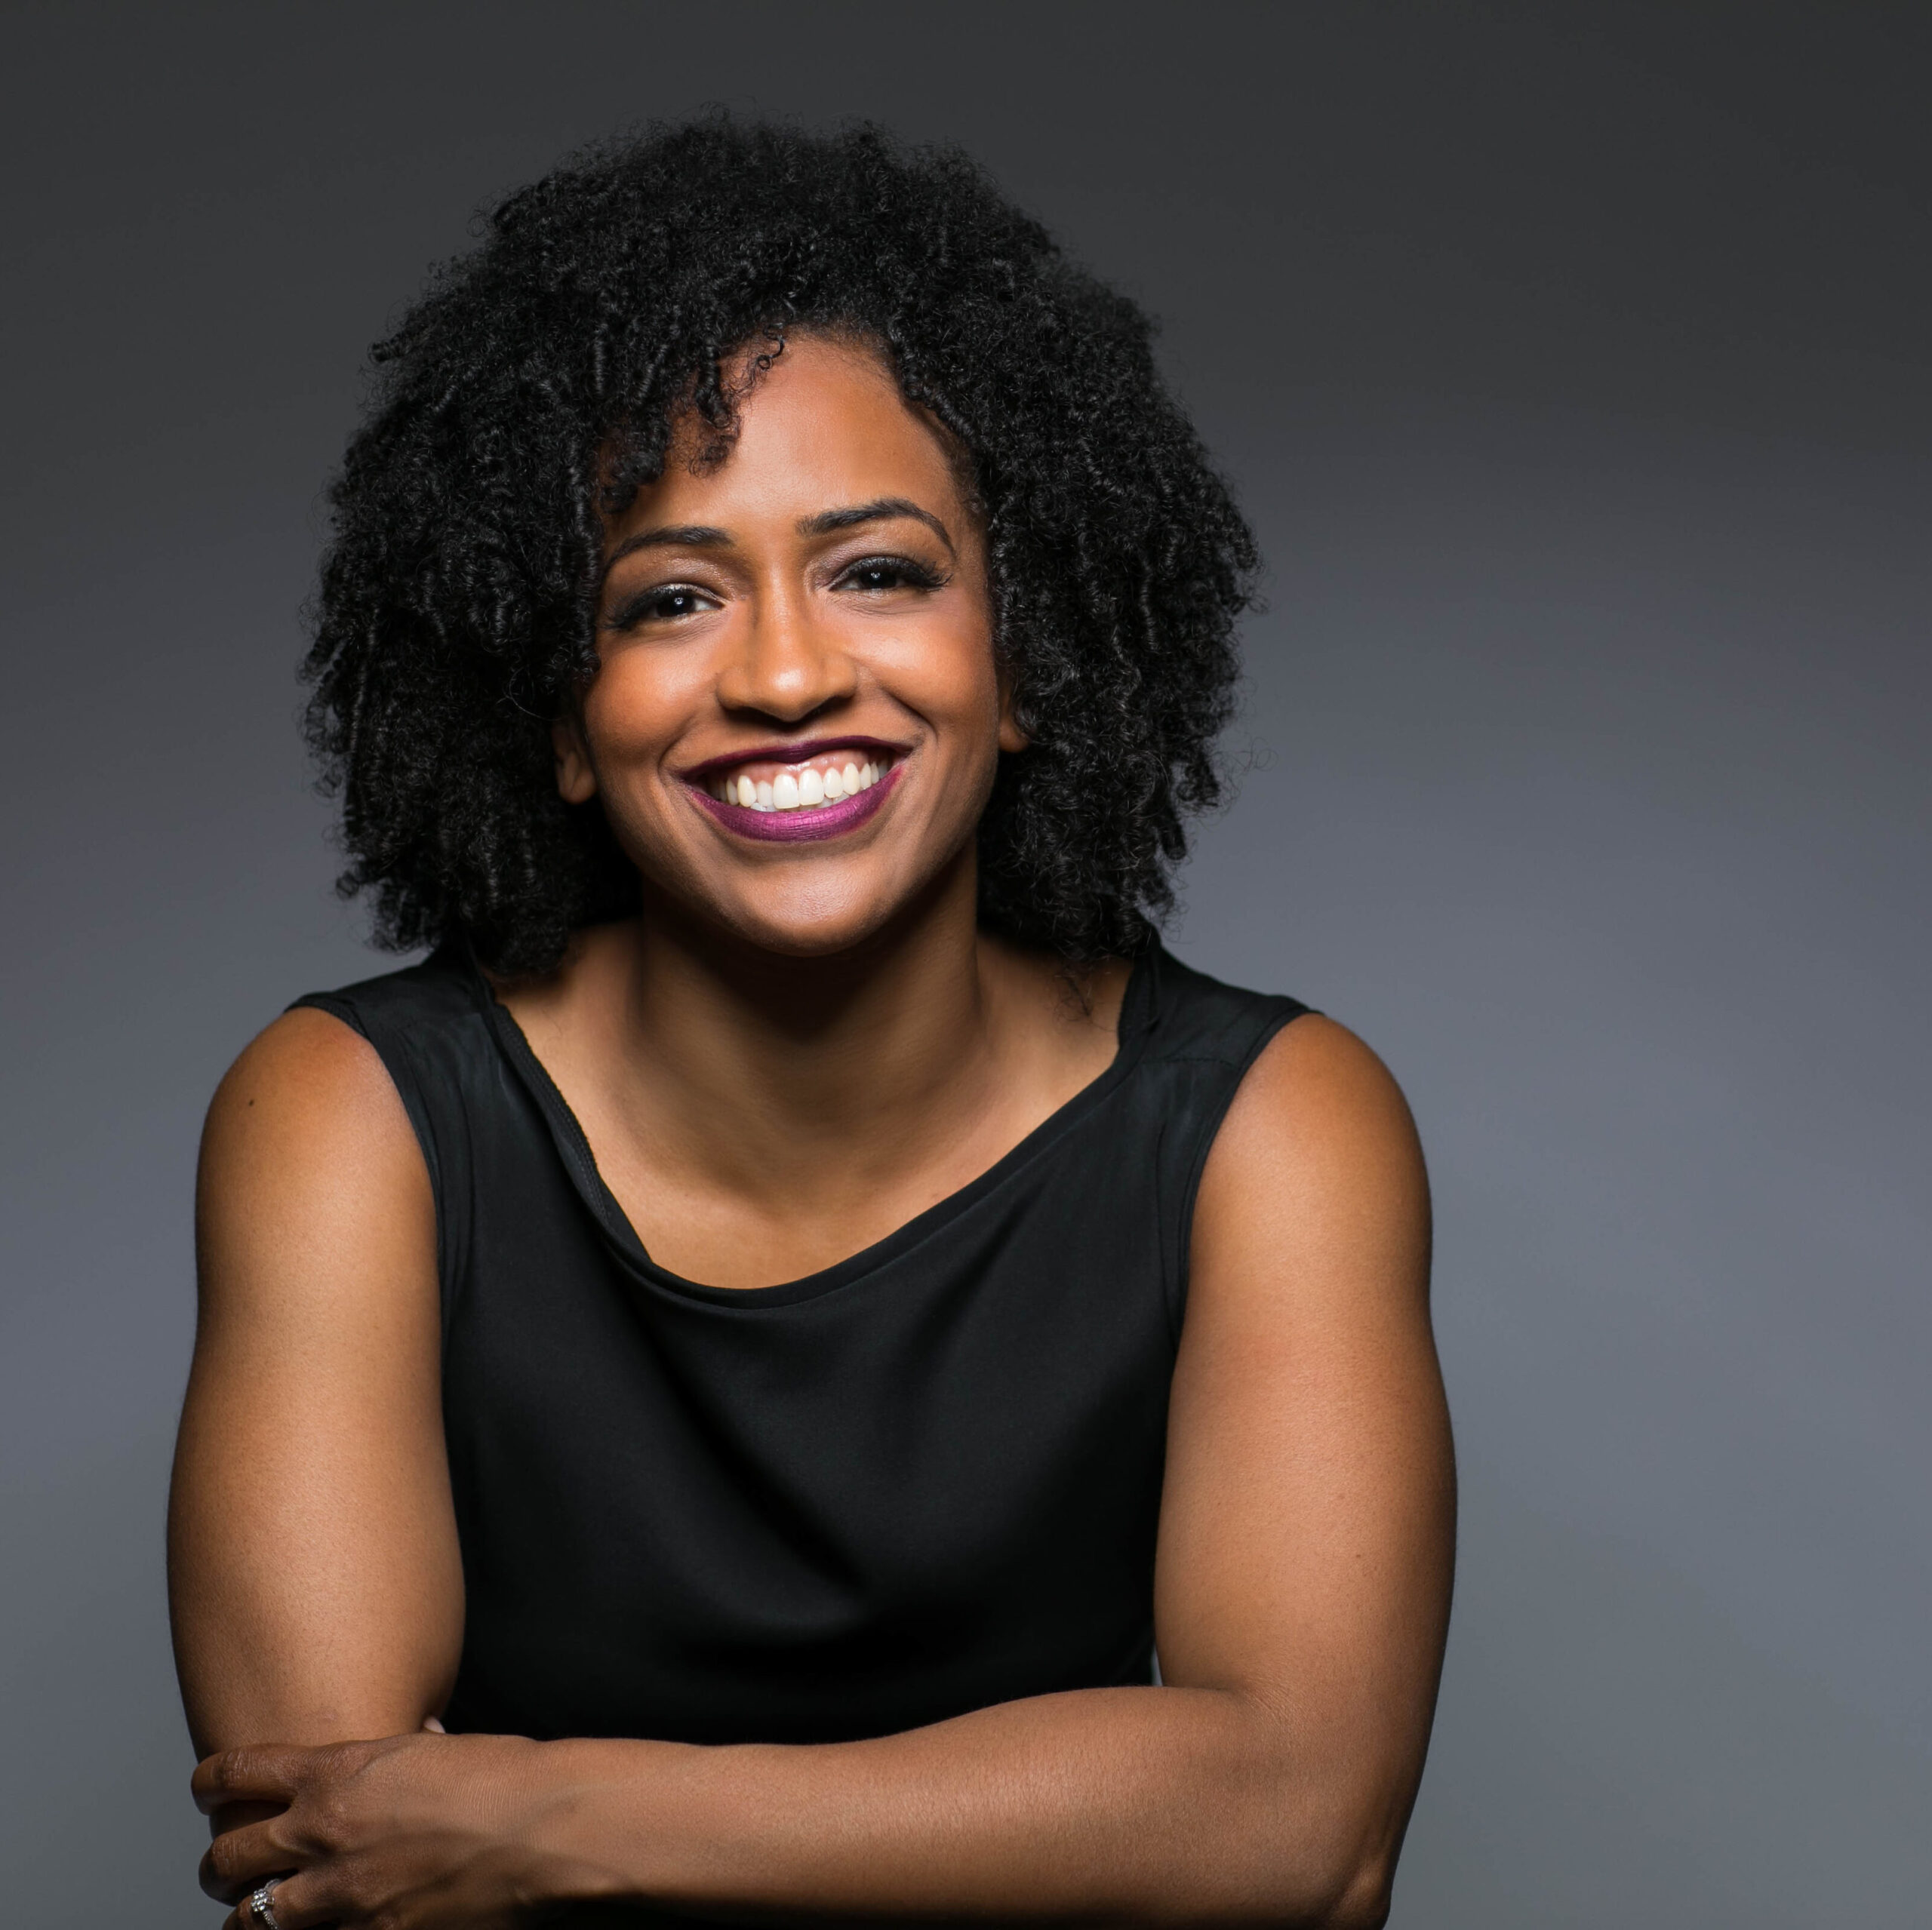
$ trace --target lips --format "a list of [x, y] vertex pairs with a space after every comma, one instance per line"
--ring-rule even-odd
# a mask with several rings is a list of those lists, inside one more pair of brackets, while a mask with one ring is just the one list
[[724, 801], [700, 782], [688, 782], [688, 788], [697, 803], [720, 824], [739, 834], [761, 841], [787, 843], [816, 841], [842, 835], [872, 819], [897, 785], [903, 767], [896, 761], [871, 784], [835, 801], [795, 809], [761, 808]]

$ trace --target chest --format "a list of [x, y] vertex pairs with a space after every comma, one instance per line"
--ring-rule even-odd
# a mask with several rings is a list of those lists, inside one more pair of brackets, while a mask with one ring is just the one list
[[623, 1251], [572, 1192], [508, 1169], [482, 1187], [446, 1336], [445, 1421], [469, 1599], [466, 1671], [472, 1703], [521, 1732], [789, 1737], [877, 1733], [1014, 1695], [1131, 1677], [1144, 1663], [1173, 1345], [1165, 1303], [1157, 1187], [1126, 1183], [1105, 1138], [1032, 1165], [798, 1289], [736, 1295], [674, 1287]]

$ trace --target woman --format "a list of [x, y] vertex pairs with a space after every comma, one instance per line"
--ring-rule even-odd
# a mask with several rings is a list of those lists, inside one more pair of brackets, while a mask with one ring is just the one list
[[1423, 1756], [1445, 1625], [1452, 1542], [1451, 1451], [1426, 1311], [1426, 1189], [1406, 1108], [1379, 1062], [1340, 1025], [1181, 967], [1153, 936], [1188, 807], [1211, 801], [1251, 540], [1155, 372], [1143, 317], [1077, 270], [961, 158], [712, 121], [604, 152], [515, 197], [379, 352], [386, 380], [339, 482], [313, 656], [312, 734], [343, 798], [349, 887], [373, 893], [382, 937], [428, 962], [291, 1009], [242, 1055], [211, 1108], [200, 1183], [202, 1314], [178, 1458], [171, 1545], [180, 1669], [216, 1836], [202, 1873], [240, 1927], [505, 1925], [557, 1909], [771, 1917], [1380, 1922]]

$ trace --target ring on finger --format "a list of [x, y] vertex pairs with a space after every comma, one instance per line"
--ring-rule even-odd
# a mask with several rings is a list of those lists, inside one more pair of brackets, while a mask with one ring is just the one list
[[257, 1887], [248, 1898], [246, 1907], [248, 1919], [258, 1930], [282, 1930], [273, 1909], [272, 1897], [280, 1879], [272, 1879]]

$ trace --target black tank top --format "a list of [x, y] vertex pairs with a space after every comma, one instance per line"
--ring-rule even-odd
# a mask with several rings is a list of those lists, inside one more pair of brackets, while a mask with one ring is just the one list
[[1032, 1694], [1150, 1680], [1152, 1574], [1170, 1383], [1183, 1314], [1192, 1204], [1209, 1145], [1245, 1068], [1301, 1004], [1225, 987], [1152, 949], [1133, 971], [1112, 1065], [978, 1179], [876, 1244], [812, 1277], [757, 1290], [713, 1289], [656, 1266], [599, 1176], [583, 1134], [561, 1095], [467, 956], [448, 947], [420, 966], [300, 1001], [343, 1019], [380, 1053], [420, 1140], [435, 1199], [441, 1308], [444, 1421], [467, 1597], [462, 1661], [447, 1726], [532, 1736], [620, 1735], [703, 1742], [836, 1741], [892, 1732]]

